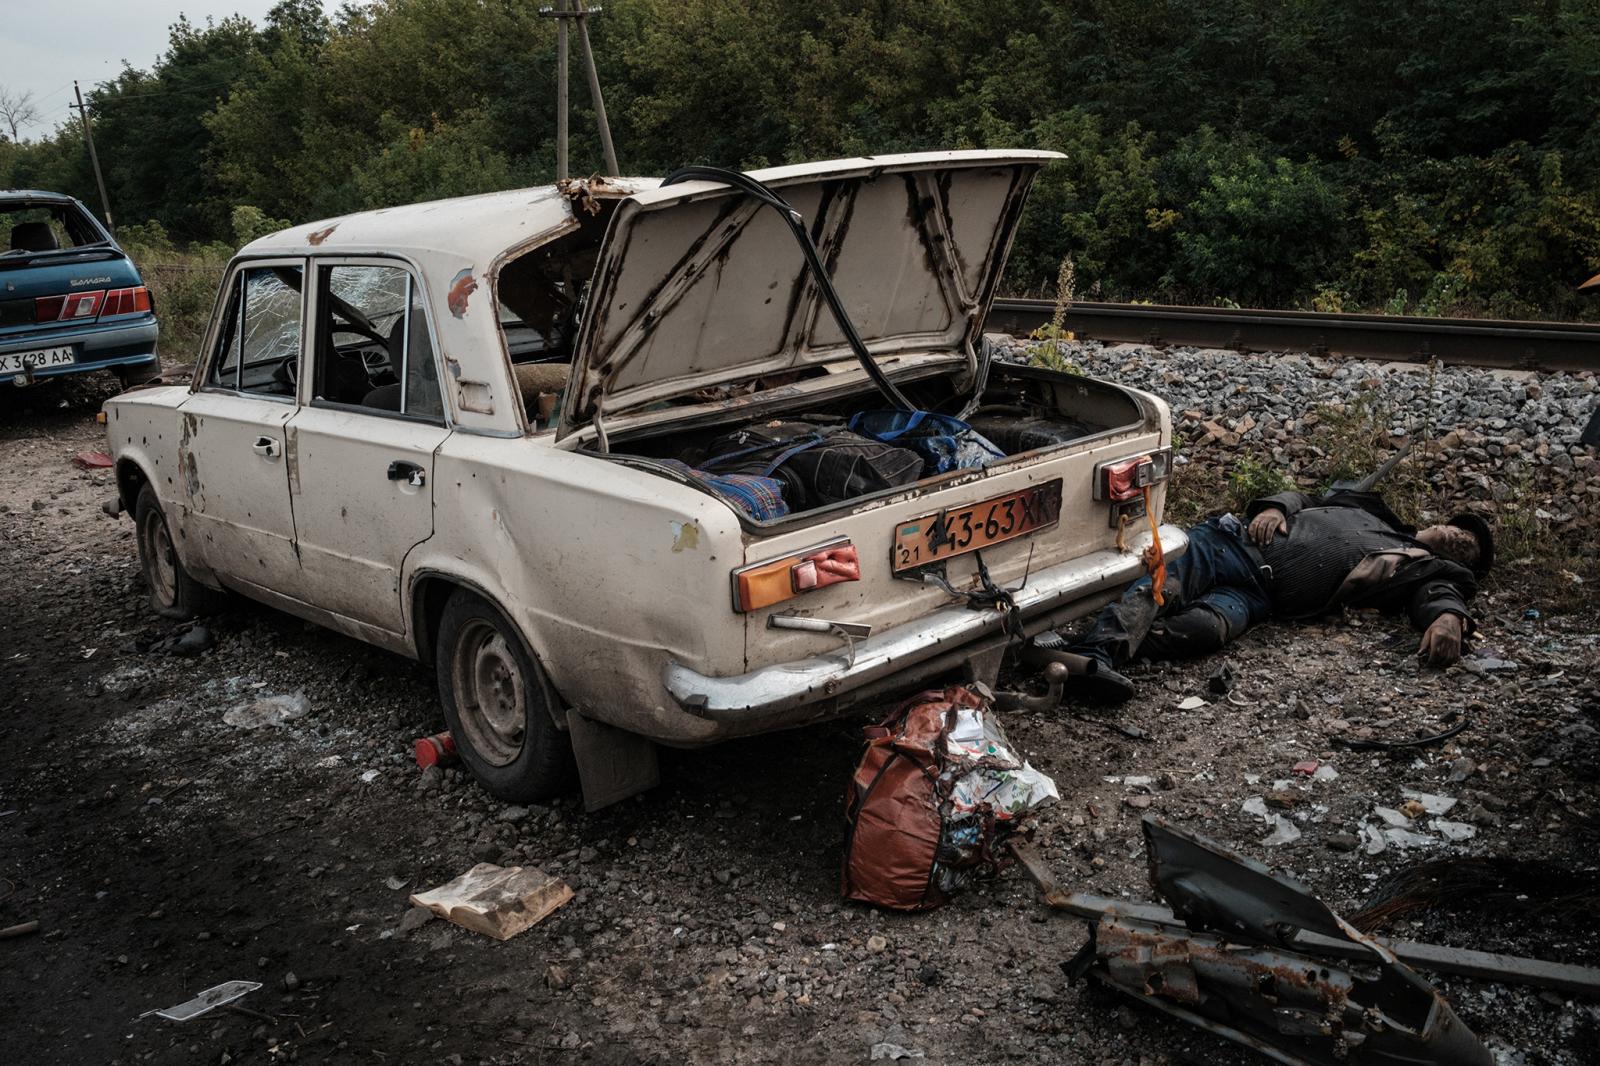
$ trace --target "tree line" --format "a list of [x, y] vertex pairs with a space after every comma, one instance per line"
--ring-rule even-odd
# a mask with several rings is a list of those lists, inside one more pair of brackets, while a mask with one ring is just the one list
[[[1051, 292], [1068, 256], [1079, 298], [1569, 318], [1600, 316], [1572, 290], [1600, 266], [1600, 0], [608, 0], [590, 28], [623, 171], [656, 175], [690, 162], [742, 168], [836, 156], [951, 147], [1039, 147], [1067, 153], [1036, 186], [1008, 271], [1009, 292]], [[367, 0], [326, 17], [316, 0], [283, 0], [259, 26], [242, 17], [171, 26], [168, 50], [148, 69], [128, 67], [86, 96], [113, 210], [142, 240], [231, 244], [266, 227], [405, 202], [551, 182], [555, 166], [555, 27], [532, 0]], [[99, 201], [76, 119], [33, 141], [0, 138], [0, 187], [44, 187]], [[572, 172], [601, 169], [590, 101], [574, 62]]]

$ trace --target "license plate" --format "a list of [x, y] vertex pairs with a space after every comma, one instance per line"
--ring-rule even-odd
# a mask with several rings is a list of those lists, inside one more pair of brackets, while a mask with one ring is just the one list
[[32, 366], [35, 370], [74, 364], [76, 360], [75, 350], [69, 346], [60, 347], [31, 351], [0, 354], [0, 374], [11, 374], [23, 372], [26, 366]]
[[1035, 532], [1058, 523], [1061, 504], [1062, 482], [1057, 480], [965, 507], [953, 508], [896, 526], [893, 550], [893, 570], [899, 572], [957, 556]]

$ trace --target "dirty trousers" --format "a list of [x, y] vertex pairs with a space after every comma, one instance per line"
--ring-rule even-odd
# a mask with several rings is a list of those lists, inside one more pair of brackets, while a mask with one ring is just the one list
[[1149, 576], [1130, 586], [1119, 600], [1104, 608], [1087, 634], [1071, 647], [1114, 668], [1138, 656], [1153, 659], [1186, 658], [1212, 653], [1270, 615], [1270, 601], [1255, 560], [1245, 543], [1246, 529], [1239, 520], [1230, 514], [1209, 520], [1191, 529], [1185, 554], [1167, 563], [1162, 606], [1154, 604]]

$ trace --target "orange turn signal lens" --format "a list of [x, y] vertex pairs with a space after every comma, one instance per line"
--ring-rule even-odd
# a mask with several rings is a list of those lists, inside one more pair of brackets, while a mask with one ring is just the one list
[[733, 574], [735, 609], [743, 613], [771, 606], [812, 590], [843, 582], [860, 580], [860, 567], [856, 547], [848, 540], [840, 540], [775, 560], [740, 569]]

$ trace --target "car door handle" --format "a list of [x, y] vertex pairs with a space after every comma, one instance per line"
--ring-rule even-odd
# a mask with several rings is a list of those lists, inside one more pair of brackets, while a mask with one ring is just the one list
[[281, 453], [281, 443], [272, 437], [262, 436], [257, 438], [251, 448], [257, 455], [268, 458], [277, 458]]
[[414, 487], [422, 487], [425, 483], [426, 477], [424, 469], [416, 463], [400, 460], [390, 462], [387, 472], [388, 481], [405, 481]]

